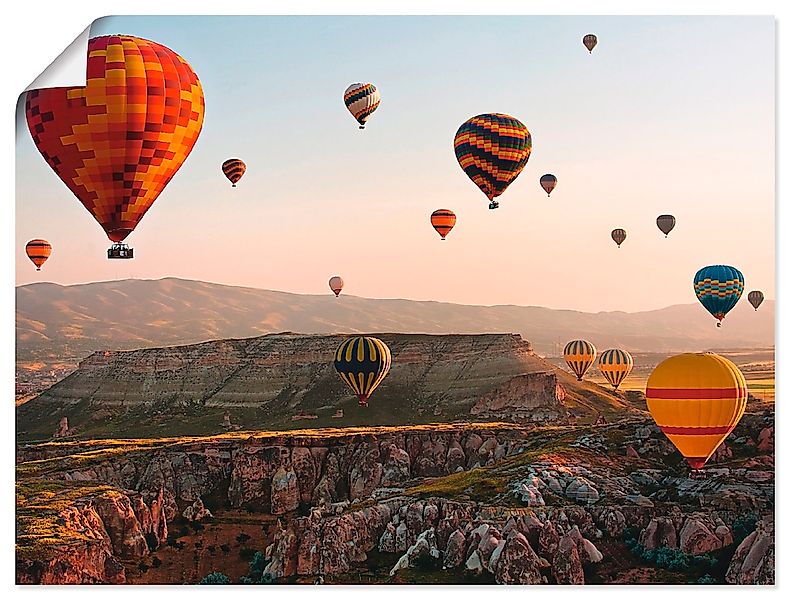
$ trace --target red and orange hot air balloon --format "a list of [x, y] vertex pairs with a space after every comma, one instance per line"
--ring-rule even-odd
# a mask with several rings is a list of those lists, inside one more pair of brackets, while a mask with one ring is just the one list
[[48, 88], [28, 91], [25, 104], [27, 124], [36, 146], [50, 166], [98, 222], [114, 245], [107, 254], [111, 258], [131, 258], [131, 250], [123, 242], [135, 228], [191, 152], [201, 131], [204, 117], [204, 96], [198, 77], [186, 61], [167, 47], [151, 41], [127, 35], [111, 35], [92, 38], [88, 44], [87, 79], [85, 87]]
[[26, 245], [25, 249], [28, 257], [36, 267], [37, 272], [41, 270], [41, 266], [44, 264], [51, 254], [52, 248], [49, 242], [43, 239], [37, 239], [30, 240]]
[[693, 470], [700, 469], [739, 422], [745, 410], [748, 394], [745, 378], [736, 365], [726, 358], [713, 353], [685, 353], [668, 358], [657, 366], [648, 379], [646, 391], [647, 407], [658, 426], [680, 452]]
[[456, 224], [456, 216], [454, 212], [448, 209], [437, 209], [431, 215], [431, 223], [434, 229], [438, 232], [441, 237], [441, 241], [445, 241], [446, 237]]
[[235, 158], [231, 158], [222, 163], [221, 168], [223, 173], [231, 183], [234, 188], [246, 171], [246, 164], [241, 159]]

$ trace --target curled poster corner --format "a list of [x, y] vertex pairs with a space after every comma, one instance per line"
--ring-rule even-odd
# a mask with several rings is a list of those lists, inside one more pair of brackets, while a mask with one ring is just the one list
[[87, 63], [87, 51], [91, 28], [94, 24], [91, 24], [48, 66], [44, 70], [34, 81], [25, 88], [24, 92], [35, 89], [41, 89], [57, 87], [65, 87], [84, 86], [86, 81]]

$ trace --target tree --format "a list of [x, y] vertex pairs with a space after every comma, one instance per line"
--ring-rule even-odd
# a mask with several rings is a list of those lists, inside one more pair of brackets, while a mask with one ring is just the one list
[[230, 584], [230, 580], [227, 576], [222, 573], [216, 572], [212, 572], [201, 580], [199, 584], [203, 585], [207, 585]]

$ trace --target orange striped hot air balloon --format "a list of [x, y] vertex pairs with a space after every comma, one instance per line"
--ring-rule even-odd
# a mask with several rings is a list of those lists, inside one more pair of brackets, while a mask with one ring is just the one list
[[41, 270], [41, 267], [51, 254], [52, 247], [49, 242], [43, 239], [33, 239], [26, 244], [26, 254], [36, 267], [37, 272]]
[[234, 157], [223, 162], [221, 168], [224, 174], [229, 180], [234, 188], [236, 187], [236, 183], [240, 180], [246, 171], [246, 164], [240, 159]]
[[692, 469], [700, 469], [739, 422], [745, 410], [748, 394], [745, 378], [736, 365], [726, 358], [713, 353], [685, 353], [668, 358], [657, 366], [648, 379], [646, 392], [647, 406], [654, 420], [661, 430], [681, 453]]
[[456, 216], [454, 212], [448, 209], [437, 209], [431, 215], [431, 223], [434, 228], [440, 235], [443, 242], [446, 237], [455, 225], [456, 221]]
[[632, 370], [633, 366], [633, 358], [627, 351], [619, 349], [608, 349], [601, 354], [598, 362], [599, 370], [616, 391], [619, 386]]
[[199, 79], [186, 61], [172, 50], [158, 43], [128, 35], [110, 35], [89, 39], [87, 53], [87, 78], [85, 87], [58, 87], [27, 91], [25, 106], [27, 123], [35, 145], [49, 165], [97, 221], [114, 244], [119, 246], [136, 227], [192, 151], [202, 128], [204, 113], [204, 97]]

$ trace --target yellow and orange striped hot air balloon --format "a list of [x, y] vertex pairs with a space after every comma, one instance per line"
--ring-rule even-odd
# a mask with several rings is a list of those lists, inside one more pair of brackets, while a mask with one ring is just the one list
[[693, 470], [700, 469], [739, 422], [745, 410], [748, 394], [745, 378], [736, 365], [726, 358], [713, 353], [685, 353], [668, 358], [657, 366], [648, 379], [646, 391], [647, 405], [652, 417], [661, 430], [681, 453]]
[[51, 254], [52, 248], [49, 242], [43, 239], [33, 239], [26, 244], [26, 254], [36, 267], [37, 272], [41, 270], [41, 267]]
[[616, 391], [619, 386], [632, 370], [633, 366], [633, 358], [627, 351], [619, 349], [609, 349], [600, 354], [598, 365], [601, 372]]
[[454, 212], [448, 209], [437, 209], [431, 215], [431, 223], [434, 228], [440, 235], [443, 242], [446, 237], [456, 224], [456, 216]]
[[578, 381], [582, 381], [584, 375], [590, 367], [595, 361], [597, 350], [593, 344], [585, 340], [578, 339], [572, 340], [566, 344], [563, 352], [563, 356], [567, 364], [577, 376]]

